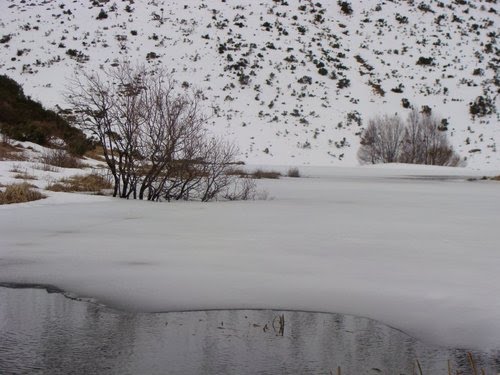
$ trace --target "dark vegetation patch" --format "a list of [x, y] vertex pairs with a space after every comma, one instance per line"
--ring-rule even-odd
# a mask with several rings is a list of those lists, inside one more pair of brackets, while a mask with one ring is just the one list
[[0, 160], [19, 160], [17, 161], [25, 160], [25, 158], [22, 153], [22, 149], [19, 148], [10, 144], [10, 143], [3, 141], [4, 142], [0, 142]]
[[0, 131], [5, 135], [13, 139], [21, 141], [28, 141], [45, 146], [51, 146], [51, 140], [59, 138], [65, 142], [70, 153], [80, 155], [91, 148], [91, 143], [85, 136], [83, 132], [69, 125], [67, 121], [59, 115], [53, 111], [45, 109], [41, 104], [31, 99], [25, 95], [21, 86], [15, 81], [4, 75], [0, 75]]

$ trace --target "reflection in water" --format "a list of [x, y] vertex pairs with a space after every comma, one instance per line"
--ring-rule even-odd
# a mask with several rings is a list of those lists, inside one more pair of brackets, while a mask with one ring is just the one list
[[[335, 374], [339, 365], [343, 374], [413, 374], [415, 359], [419, 359], [424, 374], [447, 374], [447, 362], [449, 358], [455, 370], [460, 369], [463, 374], [471, 373], [465, 351], [430, 347], [421, 343], [399, 331], [372, 320], [337, 314], [240, 310], [150, 314], [121, 312], [88, 302], [71, 300], [58, 293], [48, 293], [43, 289], [17, 289], [0, 287], [0, 374], [32, 373], [39, 374], [271, 374]], [[500, 366], [500, 352], [486, 354], [474, 352], [477, 366], [485, 368], [487, 374], [496, 374]], [[284, 336], [278, 336], [273, 326], [273, 319], [283, 313], [285, 320]]]

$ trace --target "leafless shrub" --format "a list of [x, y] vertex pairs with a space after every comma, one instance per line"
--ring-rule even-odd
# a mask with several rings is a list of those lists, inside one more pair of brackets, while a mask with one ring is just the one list
[[382, 117], [378, 117], [369, 120], [367, 129], [363, 132], [361, 140], [361, 146], [358, 152], [358, 159], [363, 164], [389, 163], [396, 162], [400, 155], [404, 132], [404, 125], [399, 116], [386, 116]]
[[369, 121], [367, 129], [362, 133], [361, 146], [358, 152], [358, 160], [363, 164], [369, 164], [399, 162], [406, 163], [451, 166], [457, 166], [461, 164], [460, 158], [453, 149], [442, 126], [442, 121], [430, 113], [423, 113], [413, 110], [404, 124], [398, 116], [378, 118]]
[[257, 195], [256, 186], [254, 179], [247, 177], [243, 177], [237, 179], [232, 186], [228, 186], [223, 196], [225, 200], [252, 200], [256, 199]]
[[20, 203], [37, 200], [45, 198], [45, 196], [37, 190], [35, 190], [33, 185], [24, 182], [22, 183], [6, 185], [5, 190], [0, 192], [0, 204], [7, 204]]
[[63, 149], [50, 149], [43, 153], [41, 160], [45, 164], [62, 168], [84, 168], [85, 164], [78, 158], [70, 154]]
[[441, 125], [441, 120], [431, 114], [423, 114], [414, 109], [408, 116], [405, 132], [404, 143], [403, 143], [400, 161], [405, 163], [422, 164], [452, 166], [456, 166], [460, 164], [460, 157], [454, 152], [445, 132], [440, 129]]
[[213, 199], [227, 188], [231, 183], [231, 177], [225, 173], [228, 167], [234, 160], [237, 154], [235, 146], [227, 143], [219, 139], [212, 139], [205, 146], [206, 151], [205, 152], [204, 175], [202, 179], [202, 190], [201, 201], [208, 201]]
[[255, 200], [274, 200], [274, 196], [270, 196], [269, 192], [266, 190], [258, 190], [255, 195]]
[[287, 175], [289, 177], [297, 178], [300, 177], [300, 172], [298, 168], [294, 167], [288, 170]]
[[67, 99], [75, 114], [75, 124], [95, 136], [102, 148], [104, 158], [113, 178], [113, 196], [127, 198], [157, 200], [199, 199], [203, 201], [214, 199], [223, 192], [232, 178], [226, 173], [238, 153], [234, 145], [208, 137], [204, 128], [207, 118], [201, 106], [201, 92], [177, 90], [175, 80], [163, 70], [151, 70], [124, 62], [112, 69], [103, 71], [99, 74], [81, 73], [76, 75], [67, 93]]

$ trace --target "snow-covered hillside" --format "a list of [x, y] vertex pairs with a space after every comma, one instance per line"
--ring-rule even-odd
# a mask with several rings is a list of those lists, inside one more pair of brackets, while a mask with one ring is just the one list
[[140, 63], [161, 64], [174, 73], [176, 80], [204, 90], [207, 108], [215, 109], [210, 126], [214, 132], [234, 138], [242, 150], [242, 160], [253, 163], [272, 164], [355, 165], [360, 133], [369, 118], [375, 115], [397, 112], [405, 118], [410, 106], [427, 106], [448, 121], [447, 131], [455, 147], [471, 167], [494, 168], [500, 166], [500, 153], [496, 150], [500, 139], [500, 127], [498, 113], [472, 118], [468, 106], [479, 96], [490, 99], [494, 110], [498, 102], [497, 0], [414, 1], [410, 0], [354, 1], [342, 7], [335, 1], [272, 0], [191, 0], [179, 1], [145, 0], [118, 0], [32, 1], [2, 0], [0, 4], [0, 74], [6, 74], [23, 84], [25, 92], [49, 107], [64, 106], [62, 91], [76, 68], [93, 70], [111, 66], [124, 59]]

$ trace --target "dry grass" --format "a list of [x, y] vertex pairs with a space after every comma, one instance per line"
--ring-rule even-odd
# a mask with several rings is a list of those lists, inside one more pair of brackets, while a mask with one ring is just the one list
[[246, 171], [240, 168], [229, 168], [226, 173], [227, 175], [243, 177], [248, 177], [250, 174]]
[[276, 171], [267, 171], [259, 169], [258, 169], [252, 173], [253, 178], [260, 179], [278, 179], [281, 177], [281, 173]]
[[14, 176], [15, 179], [32, 180], [37, 180], [37, 177], [33, 175], [29, 174], [25, 171], [18, 173]]
[[26, 160], [26, 158], [23, 154], [21, 148], [12, 145], [6, 142], [2, 141], [1, 143], [0, 141], [0, 160], [11, 160], [22, 161]]
[[498, 181], [500, 181], [500, 174], [499, 176], [491, 177], [491, 180]]
[[53, 149], [44, 153], [42, 157], [42, 163], [48, 165], [63, 168], [83, 168], [87, 166], [78, 158], [71, 155], [64, 150], [60, 149]]
[[83, 155], [86, 157], [91, 158], [95, 160], [102, 161], [104, 162], [105, 161], [104, 154], [102, 146], [97, 146], [93, 149], [88, 151]]
[[46, 196], [41, 193], [37, 190], [35, 190], [33, 185], [24, 182], [22, 183], [6, 185], [4, 192], [0, 191], [0, 204], [6, 204], [21, 203], [26, 202], [33, 201], [45, 198]]
[[46, 189], [49, 190], [59, 192], [87, 192], [100, 193], [104, 190], [112, 188], [112, 184], [104, 177], [95, 173], [92, 173], [87, 175], [78, 175], [72, 176], [68, 178], [64, 178], [54, 183], [48, 185]]
[[16, 173], [23, 173], [25, 170], [22, 169], [20, 164], [16, 164], [18, 163], [14, 164], [13, 163], [11, 170], [10, 168], [9, 172]]
[[33, 164], [33, 166], [31, 166], [35, 169], [40, 170], [47, 172], [56, 172], [56, 173], [60, 171], [59, 168], [56, 167], [52, 165], [43, 163], [36, 163], [38, 164]]

